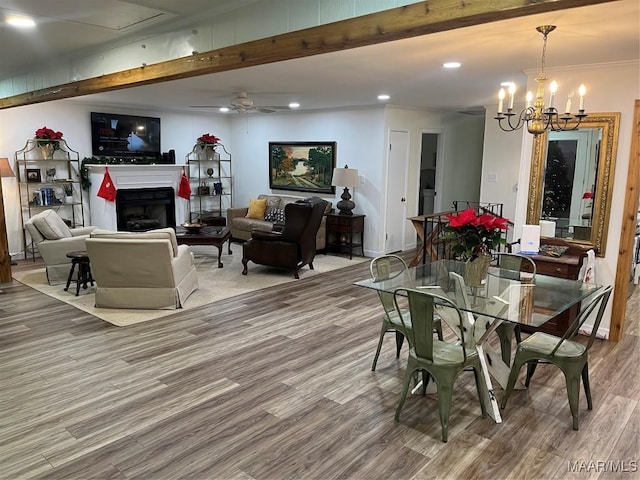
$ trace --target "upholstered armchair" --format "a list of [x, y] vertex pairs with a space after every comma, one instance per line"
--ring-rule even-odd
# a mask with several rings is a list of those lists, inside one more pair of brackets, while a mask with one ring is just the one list
[[92, 273], [97, 285], [95, 296], [95, 306], [103, 308], [142, 309], [173, 309], [180, 308], [186, 300], [198, 287], [198, 278], [190, 246], [177, 244], [175, 232], [172, 228], [164, 228], [143, 232], [116, 232], [97, 230], [85, 241], [91, 264]]
[[65, 255], [70, 252], [86, 250], [85, 242], [89, 235], [96, 227], [92, 226], [73, 228], [69, 228], [62, 218], [53, 209], [48, 209], [34, 215], [25, 222], [24, 226], [43, 260], [46, 266], [46, 275], [50, 285], [65, 283], [67, 279], [71, 265], [71, 259]]
[[323, 217], [327, 202], [318, 197], [310, 198], [287, 204], [285, 208], [285, 223], [281, 231], [266, 231], [256, 230], [252, 232], [251, 237], [243, 246], [243, 275], [247, 275], [247, 265], [249, 261], [260, 264], [291, 271], [296, 279], [300, 278], [298, 272], [303, 266], [307, 265], [312, 269], [316, 251], [316, 235]]

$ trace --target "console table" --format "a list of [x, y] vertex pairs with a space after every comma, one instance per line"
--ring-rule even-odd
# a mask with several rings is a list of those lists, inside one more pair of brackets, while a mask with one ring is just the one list
[[[561, 239], [548, 237], [541, 237], [541, 245], [554, 245], [568, 248], [560, 257], [555, 257], [542, 254], [527, 254], [536, 264], [536, 274], [547, 275], [567, 279], [577, 279], [586, 254], [589, 248], [580, 246]], [[530, 332], [538, 331], [538, 330], [558, 336], [562, 336], [568, 328], [572, 320], [576, 317], [580, 310], [580, 302], [568, 309], [538, 328], [523, 327], [523, 331]], [[528, 271], [531, 269], [529, 264], [525, 262], [522, 266], [522, 271]]]

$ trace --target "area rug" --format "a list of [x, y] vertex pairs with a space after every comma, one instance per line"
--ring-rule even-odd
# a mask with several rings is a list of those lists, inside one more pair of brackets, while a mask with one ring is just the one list
[[[204, 246], [192, 246], [198, 275], [199, 287], [184, 303], [182, 311], [200, 307], [227, 298], [283, 283], [296, 281], [290, 272], [249, 263], [248, 275], [242, 276], [242, 247], [238, 244], [232, 244], [233, 255], [228, 255], [226, 248], [223, 249], [223, 268], [217, 268], [217, 249]], [[108, 309], [95, 307], [95, 287], [90, 286], [85, 290], [81, 288], [79, 296], [75, 297], [75, 283], [71, 286], [68, 292], [64, 290], [64, 284], [48, 285], [44, 268], [13, 273], [14, 279], [21, 283], [117, 326], [128, 326], [174, 314], [179, 310], [168, 309], [162, 310]], [[355, 257], [351, 260], [345, 256], [318, 254], [314, 261], [314, 270], [305, 267], [298, 272], [301, 279], [349, 266], [368, 260], [363, 257]]]

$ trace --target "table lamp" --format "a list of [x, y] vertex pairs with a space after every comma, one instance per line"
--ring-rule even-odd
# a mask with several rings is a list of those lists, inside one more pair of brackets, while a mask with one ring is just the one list
[[[17, 264], [11, 261], [8, 249], [8, 241], [6, 229], [6, 219], [4, 207], [4, 192], [0, 183], [0, 246], [4, 249], [6, 246], [6, 252], [0, 252], [4, 255], [6, 254], [9, 258], [9, 262], [12, 266]], [[7, 158], [0, 158], [0, 182], [1, 182], [3, 178], [16, 177], [10, 166], [9, 162]], [[9, 271], [9, 277], [7, 280], [4, 274], [2, 276], [4, 281], [10, 282], [12, 278]]]
[[358, 183], [358, 173], [357, 169], [349, 169], [347, 164], [344, 168], [334, 168], [332, 179], [332, 186], [341, 186], [345, 188], [341, 196], [341, 200], [336, 205], [339, 210], [339, 214], [344, 215], [353, 215], [352, 211], [355, 207], [355, 203], [350, 199], [352, 198], [349, 192], [349, 187], [355, 187]]

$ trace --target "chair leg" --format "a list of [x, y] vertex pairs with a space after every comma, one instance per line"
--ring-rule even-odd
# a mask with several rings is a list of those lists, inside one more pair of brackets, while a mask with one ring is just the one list
[[535, 371], [538, 362], [535, 360], [534, 361], [528, 362], [527, 365], [527, 372], [525, 382], [525, 387], [529, 387], [530, 380], [532, 377]]
[[408, 362], [407, 369], [405, 373], [405, 377], [401, 394], [398, 405], [396, 409], [395, 417], [395, 421], [399, 421], [400, 413], [404, 404], [410, 385], [412, 377], [413, 377], [414, 369], [410, 362]]
[[395, 332], [396, 344], [396, 358], [399, 358], [401, 350], [404, 340], [404, 335], [403, 333], [396, 330]]
[[592, 399], [590, 389], [589, 378], [588, 367], [588, 363], [585, 363], [581, 373], [582, 377], [583, 385], [585, 392], [585, 394], [587, 401], [588, 410], [592, 410]]
[[578, 413], [579, 401], [580, 379], [580, 374], [575, 374], [574, 372], [570, 372], [564, 371], [565, 375], [567, 391], [570, 409], [572, 415], [573, 421], [573, 430], [578, 430]]
[[521, 327], [518, 323], [517, 325], [515, 325], [514, 331], [516, 342], [516, 344], [520, 344], [522, 341], [522, 336]]
[[481, 367], [479, 365], [473, 367], [473, 369], [476, 385], [477, 390], [480, 402], [482, 418], [486, 418], [487, 412], [485, 402], [485, 398], [489, 398], [486, 388]]
[[518, 376], [523, 363], [516, 354], [510, 373], [506, 389], [501, 404], [501, 409], [505, 409], [507, 401], [513, 390]]
[[371, 370], [375, 372], [375, 370], [383, 342], [383, 339], [386, 332], [386, 325], [383, 323], [380, 334], [377, 349], [374, 358]]
[[508, 365], [511, 363], [511, 351], [512, 333], [514, 329], [514, 325], [506, 322], [498, 326], [496, 330], [500, 341], [500, 344], [502, 360]]
[[453, 379], [444, 378], [440, 377], [436, 379], [438, 399], [438, 403], [440, 418], [442, 429], [442, 441], [446, 443], [448, 440], [448, 424], [453, 391]]

